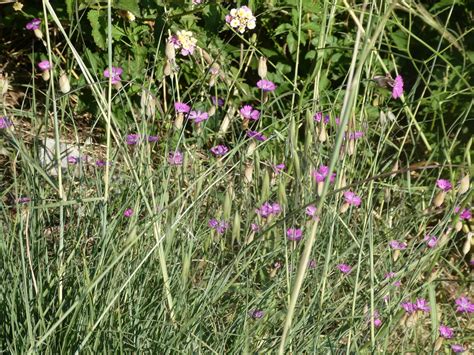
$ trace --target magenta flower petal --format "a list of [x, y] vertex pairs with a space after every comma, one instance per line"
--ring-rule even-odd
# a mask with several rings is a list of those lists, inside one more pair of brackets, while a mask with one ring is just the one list
[[51, 69], [52, 65], [51, 67], [51, 62], [47, 60], [44, 60], [38, 63], [38, 67], [43, 71], [45, 71]]
[[454, 334], [454, 333], [453, 329], [447, 326], [441, 324], [439, 327], [439, 332], [440, 336], [444, 338], [449, 339], [453, 338]]
[[272, 82], [268, 80], [262, 79], [257, 82], [257, 87], [261, 89], [262, 91], [267, 92], [273, 91], [276, 89], [276, 85]]
[[39, 27], [41, 23], [41, 19], [37, 18], [34, 19], [26, 24], [25, 28], [28, 30], [35, 30], [39, 29]]
[[346, 264], [338, 264], [337, 267], [339, 271], [345, 274], [347, 274], [351, 272], [352, 271], [352, 267], [350, 265]]
[[213, 147], [209, 150], [216, 156], [221, 156], [225, 155], [228, 151], [228, 149], [226, 146], [222, 145], [218, 145]]
[[129, 208], [124, 211], [124, 216], [128, 218], [132, 216], [133, 214], [133, 209]]
[[403, 90], [404, 86], [403, 79], [401, 75], [397, 75], [394, 81], [392, 89], [392, 96], [395, 100], [403, 95]]
[[297, 228], [289, 228], [287, 231], [287, 236], [288, 240], [293, 241], [298, 241], [302, 239], [302, 230]]
[[1, 117], [0, 118], [0, 129], [5, 129], [11, 127], [13, 125], [12, 121], [5, 116]]
[[452, 185], [449, 180], [443, 179], [438, 179], [436, 183], [437, 187], [446, 192], [452, 189]]
[[190, 106], [182, 102], [175, 102], [174, 105], [176, 111], [180, 113], [188, 113], [190, 110]]
[[462, 296], [455, 300], [456, 306], [456, 311], [462, 313], [474, 313], [474, 304], [470, 302], [470, 300], [469, 298], [465, 296]]
[[351, 191], [345, 191], [344, 194], [345, 201], [350, 205], [353, 205], [358, 207], [361, 203], [361, 199], [358, 195]]

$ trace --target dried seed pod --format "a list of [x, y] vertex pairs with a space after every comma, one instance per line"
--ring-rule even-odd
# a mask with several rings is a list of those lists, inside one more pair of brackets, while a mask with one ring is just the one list
[[69, 80], [67, 74], [64, 72], [62, 72], [59, 78], [59, 85], [61, 92], [65, 94], [69, 92], [71, 89]]
[[251, 183], [253, 178], [253, 163], [251, 162], [247, 162], [245, 165], [244, 175], [246, 183]]
[[444, 201], [446, 196], [446, 192], [444, 191], [440, 191], [435, 197], [433, 201], [433, 205], [436, 207], [438, 207], [442, 205]]
[[469, 174], [466, 174], [459, 182], [459, 188], [458, 192], [459, 194], [463, 194], [469, 191], [470, 185], [470, 179]]
[[320, 130], [319, 136], [318, 138], [320, 142], [325, 142], [327, 139], [327, 133], [324, 125], [323, 124]]
[[258, 74], [261, 79], [263, 79], [266, 77], [267, 73], [267, 60], [265, 57], [261, 56], [259, 60], [258, 69]]
[[463, 255], [467, 255], [471, 249], [471, 245], [472, 237], [473, 233], [472, 232], [468, 232], [466, 236], [466, 240], [463, 246], [462, 252], [463, 250]]
[[169, 41], [167, 41], [165, 49], [165, 54], [168, 61], [173, 62], [175, 59], [176, 54], [174, 45]]

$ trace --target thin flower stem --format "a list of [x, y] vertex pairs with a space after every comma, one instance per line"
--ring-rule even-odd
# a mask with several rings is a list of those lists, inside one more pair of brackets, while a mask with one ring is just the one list
[[[55, 86], [55, 79], [54, 70], [51, 70], [51, 76], [50, 83], [53, 109], [54, 127], [56, 166], [58, 177], [58, 189], [59, 199], [66, 202], [67, 198], [64, 191], [62, 171], [61, 154], [60, 137], [58, 113]], [[59, 207], [60, 227], [59, 234], [58, 257], [58, 278], [59, 282], [58, 289], [58, 300], [60, 307], [63, 300], [63, 280], [64, 266], [63, 262], [64, 236], [64, 207], [61, 203]], [[46, 39], [48, 55], [48, 59], [50, 63], [53, 63], [51, 43], [47, 15], [44, 16], [46, 29]], [[46, 8], [46, 2], [43, 0], [43, 10], [45, 14], [47, 13]]]

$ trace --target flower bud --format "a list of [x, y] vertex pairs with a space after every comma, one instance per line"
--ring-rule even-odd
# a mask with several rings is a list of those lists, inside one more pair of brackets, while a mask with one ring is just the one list
[[440, 191], [435, 197], [433, 201], [433, 205], [436, 207], [438, 207], [442, 205], [444, 201], [446, 194], [446, 192], [444, 191]]
[[42, 77], [44, 81], [49, 81], [50, 77], [50, 71], [48, 70], [44, 70], [42, 73]]
[[251, 140], [247, 149], [246, 156], [248, 157], [252, 156], [256, 149], [257, 145], [255, 141], [256, 140]]
[[266, 77], [267, 73], [267, 60], [265, 57], [261, 56], [259, 60], [258, 69], [258, 74], [261, 79], [263, 79]]
[[471, 248], [471, 242], [473, 233], [472, 232], [468, 232], [466, 236], [466, 240], [463, 246], [462, 252], [463, 250], [463, 255], [467, 255], [469, 252]]
[[71, 89], [69, 80], [66, 73], [64, 72], [62, 72], [59, 79], [59, 85], [61, 92], [65, 94], [69, 92], [70, 90]]
[[34, 29], [34, 33], [35, 35], [38, 39], [42, 39], [43, 37], [42, 31], [39, 29]]
[[183, 127], [184, 116], [183, 113], [178, 113], [174, 122], [174, 126], [176, 130], [181, 130]]
[[174, 46], [171, 42], [167, 41], [166, 43], [165, 52], [166, 57], [168, 60], [169, 61], [174, 61], [175, 57], [175, 50]]
[[462, 220], [458, 220], [455, 225], [455, 229], [457, 233], [458, 232], [462, 230], [463, 224], [461, 221]]
[[142, 112], [144, 112], [147, 118], [152, 118], [155, 116], [156, 110], [156, 100], [154, 96], [147, 90], [143, 90], [141, 96], [141, 102], [140, 100]]
[[340, 213], [344, 213], [349, 209], [350, 205], [346, 202], [344, 202], [342, 206], [341, 206], [339, 211]]
[[0, 97], [5, 95], [8, 91], [9, 87], [9, 81], [7, 76], [5, 75], [4, 77], [0, 72]]
[[171, 65], [169, 61], [167, 61], [164, 67], [163, 72], [165, 76], [170, 76], [172, 73], [172, 69]]
[[244, 175], [245, 179], [245, 182], [250, 183], [252, 182], [253, 168], [253, 163], [251, 162], [247, 162], [245, 165]]
[[211, 117], [216, 113], [216, 106], [211, 106], [211, 107], [208, 112], [208, 116]]
[[327, 140], [327, 134], [324, 124], [323, 124], [320, 131], [318, 139], [319, 139], [319, 141], [323, 143], [324, 142]]
[[459, 188], [458, 192], [459, 194], [463, 194], [467, 192], [469, 190], [470, 186], [470, 179], [469, 174], [466, 174], [459, 182]]

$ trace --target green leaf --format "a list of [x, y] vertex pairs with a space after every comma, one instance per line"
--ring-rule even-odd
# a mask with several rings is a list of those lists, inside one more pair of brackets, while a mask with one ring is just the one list
[[92, 29], [92, 36], [97, 46], [102, 49], [106, 49], [106, 38], [105, 29], [107, 25], [105, 17], [101, 13], [101, 11], [97, 10], [90, 10], [87, 15], [87, 17], [91, 25]]
[[113, 6], [114, 8], [118, 9], [132, 12], [135, 15], [140, 15], [140, 9], [138, 4], [138, 0], [115, 0]]

